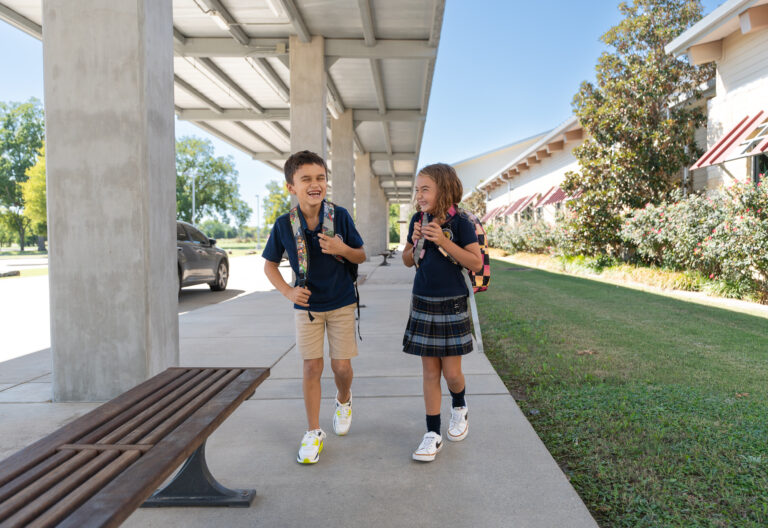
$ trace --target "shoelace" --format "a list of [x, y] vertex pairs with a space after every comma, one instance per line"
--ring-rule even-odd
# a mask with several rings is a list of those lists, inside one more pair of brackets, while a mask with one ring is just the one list
[[437, 442], [437, 441], [436, 437], [432, 436], [425, 436], [422, 441], [422, 442], [419, 447], [418, 450], [425, 450], [432, 444]]

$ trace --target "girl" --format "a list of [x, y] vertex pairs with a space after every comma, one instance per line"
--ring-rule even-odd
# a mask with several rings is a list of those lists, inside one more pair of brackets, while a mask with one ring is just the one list
[[[440, 433], [441, 375], [445, 378], [452, 397], [451, 419], [447, 430], [448, 440], [462, 441], [468, 433], [468, 412], [465, 400], [465, 382], [461, 367], [461, 356], [472, 351], [472, 338], [467, 307], [468, 290], [460, 266], [479, 272], [483, 266], [482, 255], [473, 223], [455, 209], [463, 194], [462, 185], [454, 169], [446, 164], [438, 163], [422, 168], [417, 177], [415, 195], [417, 212], [411, 219], [406, 247], [403, 252], [403, 262], [409, 267], [418, 264], [412, 292], [411, 311], [403, 341], [404, 352], [422, 357], [424, 398], [425, 402], [427, 431], [412, 458], [419, 461], [432, 461], [441, 448], [443, 439]], [[441, 251], [451, 256], [459, 265], [452, 263]], [[423, 214], [428, 219], [428, 225], [422, 227]], [[423, 238], [423, 249], [418, 241]]]

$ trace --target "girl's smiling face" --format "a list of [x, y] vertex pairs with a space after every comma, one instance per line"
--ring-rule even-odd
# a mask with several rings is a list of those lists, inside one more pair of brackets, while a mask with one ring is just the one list
[[416, 181], [416, 201], [422, 212], [432, 213], [432, 212], [437, 201], [437, 186], [434, 180], [428, 176], [423, 174], [418, 174]]

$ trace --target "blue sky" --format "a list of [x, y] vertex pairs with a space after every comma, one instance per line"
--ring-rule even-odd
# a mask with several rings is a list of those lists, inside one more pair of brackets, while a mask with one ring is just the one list
[[[548, 2], [544, 12], [539, 3], [503, 0], [448, 0], [445, 15], [419, 165], [437, 162], [455, 162], [552, 128], [567, 119], [571, 112], [571, 101], [582, 80], [593, 80], [596, 60], [604, 48], [598, 37], [620, 20], [617, 0], [591, 0], [584, 2], [557, 0]], [[33, 97], [43, 99], [42, 47], [40, 42], [0, 21], [0, 101], [23, 101]], [[186, 122], [176, 122], [176, 136], [195, 135], [211, 139], [218, 155], [232, 155], [238, 170], [241, 196], [256, 211], [256, 195], [266, 196], [266, 182], [283, 179], [281, 173], [259, 162]], [[704, 13], [710, 12], [720, 4], [721, 0], [704, 0]], [[255, 213], [250, 223], [255, 225]]]

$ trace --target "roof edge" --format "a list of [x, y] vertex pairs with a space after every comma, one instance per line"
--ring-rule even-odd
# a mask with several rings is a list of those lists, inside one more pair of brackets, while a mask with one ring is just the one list
[[665, 53], [677, 56], [684, 54], [692, 46], [732, 18], [739, 15], [741, 12], [755, 4], [759, 0], [729, 0], [722, 4], [665, 46]]

